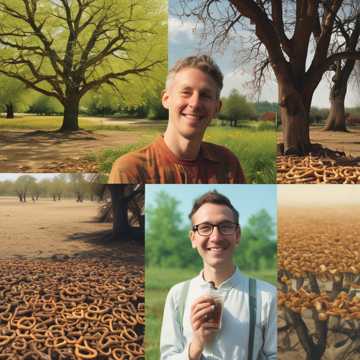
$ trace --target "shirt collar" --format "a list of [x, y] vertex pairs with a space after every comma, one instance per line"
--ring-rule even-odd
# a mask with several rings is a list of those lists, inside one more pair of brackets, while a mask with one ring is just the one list
[[[211, 147], [209, 143], [205, 142], [201, 142], [200, 148], [200, 152], [196, 161], [200, 158], [208, 160], [215, 162], [220, 162], [222, 161], [217, 154], [213, 147]], [[173, 161], [179, 162], [183, 161], [188, 162], [190, 163], [191, 161], [182, 160], [176, 157], [171, 151], [166, 144], [164, 140], [164, 136], [162, 133], [155, 141], [168, 155]]]
[[[228, 279], [227, 279], [222, 283], [219, 285], [218, 289], [228, 289], [232, 288], [236, 286], [240, 283], [242, 278], [244, 278], [237, 266], [234, 272]], [[198, 276], [197, 275], [196, 280], [199, 286], [204, 288], [209, 287], [209, 283], [204, 279], [203, 274], [203, 269]]]

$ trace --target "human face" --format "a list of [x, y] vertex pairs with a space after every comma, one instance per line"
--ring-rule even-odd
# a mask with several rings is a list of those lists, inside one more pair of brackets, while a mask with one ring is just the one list
[[206, 129], [211, 121], [216, 115], [220, 109], [221, 105], [218, 95], [218, 89], [216, 83], [209, 75], [198, 69], [194, 68], [184, 68], [174, 75], [167, 88], [164, 92], [162, 98], [162, 103], [165, 108], [169, 110], [169, 117], [168, 130], [189, 140], [196, 139], [201, 140]]
[[[205, 267], [209, 267], [221, 269], [225, 269], [229, 267], [233, 267], [233, 255], [236, 247], [239, 243], [240, 239], [240, 231], [239, 226], [234, 233], [230, 235], [224, 235], [220, 233], [218, 227], [214, 227], [213, 232], [208, 236], [202, 236], [196, 231], [190, 231], [190, 237], [193, 247], [197, 249], [198, 253], [202, 257]], [[226, 221], [234, 222], [234, 216], [231, 209], [224, 205], [205, 203], [194, 214], [192, 220], [193, 224], [195, 225], [206, 222], [217, 225]]]

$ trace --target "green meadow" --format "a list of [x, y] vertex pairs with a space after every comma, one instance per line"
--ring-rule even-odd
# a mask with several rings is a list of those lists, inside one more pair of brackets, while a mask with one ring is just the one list
[[[159, 346], [161, 326], [163, 312], [166, 296], [171, 286], [182, 281], [187, 280], [197, 275], [195, 271], [190, 269], [163, 268], [153, 267], [146, 267], [145, 272], [145, 303], [146, 319], [145, 338], [146, 360], [159, 360], [160, 356], [159, 350]], [[244, 272], [248, 275], [271, 283], [275, 285], [276, 281], [276, 270], [271, 269], [254, 272]]]

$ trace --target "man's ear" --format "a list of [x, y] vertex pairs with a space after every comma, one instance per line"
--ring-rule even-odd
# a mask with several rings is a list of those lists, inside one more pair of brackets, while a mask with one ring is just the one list
[[195, 232], [192, 230], [190, 230], [189, 233], [189, 237], [192, 243], [192, 247], [195, 248], [196, 248], [195, 239]]
[[161, 98], [162, 104], [165, 109], [169, 109], [169, 95], [166, 89], [164, 89], [161, 94]]
[[222, 103], [221, 99], [219, 99], [218, 104], [217, 113], [219, 113], [222, 107]]
[[240, 225], [239, 225], [236, 231], [236, 239], [235, 243], [236, 241], [236, 246], [238, 246], [240, 242], [241, 236], [241, 230]]

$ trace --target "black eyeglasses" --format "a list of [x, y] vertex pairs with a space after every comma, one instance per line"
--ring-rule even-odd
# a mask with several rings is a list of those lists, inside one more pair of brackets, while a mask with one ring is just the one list
[[193, 225], [192, 229], [193, 231], [197, 231], [201, 236], [210, 236], [212, 233], [215, 227], [217, 227], [219, 231], [222, 235], [231, 235], [235, 232], [239, 225], [239, 224], [228, 221], [217, 224], [213, 224], [206, 222], [197, 225]]

